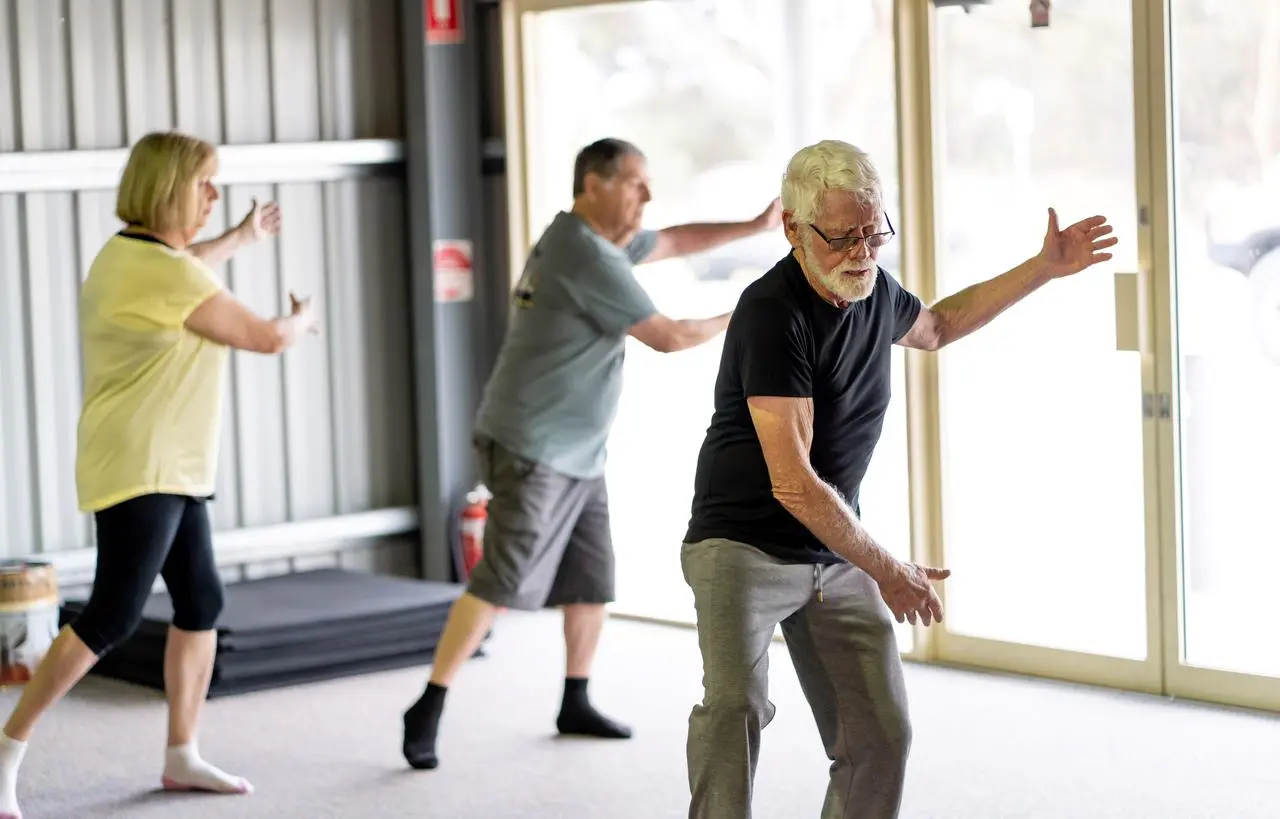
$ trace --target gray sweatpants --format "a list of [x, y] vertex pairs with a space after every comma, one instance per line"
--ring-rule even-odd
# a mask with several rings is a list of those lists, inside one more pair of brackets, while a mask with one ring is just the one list
[[705, 697], [690, 715], [687, 749], [691, 794], [690, 819], [749, 819], [762, 730], [774, 718], [775, 707], [768, 697], [768, 648], [779, 622], [802, 688], [812, 710], [832, 767], [821, 819], [893, 819], [898, 815], [911, 736], [903, 675], [891, 615], [869, 575], [850, 565], [825, 566], [783, 563], [746, 544], [717, 538], [683, 545], [682, 562], [685, 578], [694, 591]]

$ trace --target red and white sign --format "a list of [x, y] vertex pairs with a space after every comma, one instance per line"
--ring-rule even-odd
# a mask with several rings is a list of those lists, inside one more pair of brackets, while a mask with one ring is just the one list
[[1030, 4], [1030, 8], [1032, 19], [1032, 27], [1048, 27], [1050, 23], [1051, 0], [1031, 0]]
[[435, 240], [433, 247], [434, 296], [437, 303], [470, 302], [474, 296], [473, 251], [472, 242], [465, 240]]
[[462, 11], [460, 5], [463, 0], [424, 0], [428, 44], [456, 44], [463, 42]]

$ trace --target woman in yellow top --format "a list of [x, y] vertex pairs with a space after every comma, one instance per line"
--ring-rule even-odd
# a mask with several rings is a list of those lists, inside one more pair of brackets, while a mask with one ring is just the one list
[[282, 352], [318, 326], [309, 302], [291, 297], [292, 314], [269, 321], [256, 316], [229, 293], [211, 270], [242, 246], [279, 231], [278, 207], [255, 205], [240, 226], [211, 241], [192, 245], [218, 198], [216, 149], [201, 140], [173, 132], [145, 135], [132, 150], [119, 185], [116, 214], [127, 226], [99, 251], [80, 290], [80, 323], [85, 391], [79, 424], [76, 478], [80, 509], [94, 514], [98, 555], [91, 597], [82, 614], [61, 631], [11, 715], [0, 738], [0, 819], [17, 819], [16, 776], [30, 734], [39, 716], [86, 674], [98, 658], [134, 631], [158, 573], [163, 577], [175, 611], [166, 644], [164, 675], [169, 708], [168, 739], [162, 782], [166, 788], [248, 794], [250, 784], [203, 761], [196, 748], [197, 721], [210, 682], [223, 589], [215, 563], [206, 501], [213, 495], [229, 347], [268, 355]]

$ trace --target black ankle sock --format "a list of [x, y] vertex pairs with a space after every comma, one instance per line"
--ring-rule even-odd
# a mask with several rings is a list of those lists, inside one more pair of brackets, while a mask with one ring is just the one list
[[566, 678], [564, 694], [561, 710], [557, 722], [559, 733], [606, 738], [626, 739], [631, 737], [631, 729], [602, 715], [590, 704], [587, 694], [587, 678]]
[[435, 748], [439, 720], [442, 713], [447, 688], [430, 682], [421, 697], [404, 714], [404, 734], [402, 751], [407, 762], [415, 769], [435, 769], [438, 764]]

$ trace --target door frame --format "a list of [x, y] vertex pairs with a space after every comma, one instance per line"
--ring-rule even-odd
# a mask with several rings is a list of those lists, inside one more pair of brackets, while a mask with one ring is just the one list
[[[1155, 419], [1142, 418], [1145, 513], [1145, 583], [1147, 655], [1145, 660], [1125, 659], [952, 633], [945, 620], [940, 626], [920, 630], [927, 660], [944, 665], [1001, 671], [1149, 693], [1161, 693], [1164, 689], [1161, 595], [1159, 501], [1154, 490], [1161, 469], [1157, 456]], [[899, 153], [919, 170], [912, 174], [915, 230], [903, 230], [905, 243], [910, 235], [919, 235], [907, 249], [907, 268], [916, 275], [907, 282], [927, 304], [946, 294], [937, 292], [938, 182], [934, 170], [944, 161], [933, 138], [942, 122], [934, 97], [939, 67], [935, 9], [931, 0], [898, 0], [901, 39], [912, 44], [901, 52], [900, 92], [913, 95], [913, 121], [899, 130], [903, 140]], [[940, 366], [936, 355], [911, 351], [909, 371], [912, 411], [918, 416], [912, 425], [913, 535], [921, 559], [938, 566], [947, 566], [941, 431]], [[1137, 318], [1142, 394], [1155, 390], [1157, 349], [1151, 317], [1151, 295], [1156, 274], [1152, 259], [1153, 237], [1151, 230], [1139, 231], [1138, 258], [1139, 314]], [[1154, 182], [1143, 147], [1150, 128], [1148, 112], [1135, 109], [1135, 207], [1150, 209], [1154, 194]], [[1138, 45], [1147, 41], [1145, 0], [1133, 0], [1133, 55], [1135, 100], [1148, 80]], [[946, 584], [939, 590], [945, 604]]]
[[1147, 152], [1151, 181], [1150, 257], [1155, 275], [1152, 279], [1152, 314], [1156, 352], [1155, 393], [1170, 403], [1169, 417], [1155, 419], [1156, 450], [1160, 467], [1155, 477], [1159, 499], [1159, 607], [1163, 645], [1165, 685], [1162, 693], [1174, 697], [1270, 711], [1280, 711], [1280, 678], [1192, 666], [1187, 663], [1184, 649], [1186, 606], [1182, 595], [1183, 579], [1180, 448], [1180, 395], [1177, 360], [1176, 243], [1177, 233], [1175, 183], [1176, 142], [1173, 62], [1176, 58], [1172, 27], [1172, 0], [1137, 0], [1136, 5], [1142, 14], [1141, 27], [1146, 39], [1139, 45], [1146, 65], [1147, 85], [1134, 91], [1150, 105], [1146, 116], [1150, 129]]

